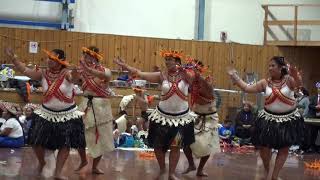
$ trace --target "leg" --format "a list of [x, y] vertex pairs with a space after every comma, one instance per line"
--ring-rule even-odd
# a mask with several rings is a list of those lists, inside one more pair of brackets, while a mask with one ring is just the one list
[[38, 174], [41, 174], [44, 166], [45, 166], [46, 162], [45, 161], [45, 149], [43, 147], [39, 146], [33, 146], [33, 148], [32, 146], [33, 150], [37, 157], [39, 163], [38, 168]]
[[93, 159], [92, 172], [94, 174], [104, 174], [104, 172], [97, 167], [102, 157], [102, 155]]
[[79, 157], [80, 155], [81, 162], [79, 166], [75, 171], [79, 171], [88, 164], [87, 158], [86, 156], [86, 152], [85, 148], [80, 148], [82, 149], [78, 149]]
[[184, 153], [188, 161], [189, 166], [188, 167], [182, 174], [186, 174], [190, 172], [191, 171], [192, 171], [196, 170], [196, 166], [195, 166], [192, 154], [192, 151], [190, 147], [191, 146], [187, 146], [183, 148]]
[[161, 148], [155, 148], [154, 151], [160, 168], [160, 176], [165, 173], [165, 167], [166, 169], [165, 164], [165, 152], [163, 152]]
[[59, 150], [57, 157], [55, 173], [54, 177], [56, 178], [54, 179], [63, 180], [68, 178], [63, 177], [62, 174], [62, 169], [69, 155], [70, 148], [64, 147], [60, 149]]
[[175, 171], [179, 160], [180, 154], [180, 147], [178, 146], [172, 146], [170, 147], [169, 164], [169, 180], [175, 180], [179, 179], [175, 176]]
[[266, 174], [267, 177], [269, 172], [270, 161], [272, 156], [272, 152], [270, 148], [266, 147], [261, 147], [260, 152], [260, 156], [263, 162], [264, 167]]
[[199, 168], [198, 166], [197, 174], [196, 175], [201, 177], [201, 176], [205, 177], [209, 176], [207, 174], [203, 172], [203, 169], [206, 163], [210, 156], [210, 155], [206, 156], [205, 156], [200, 159]]
[[272, 180], [277, 180], [279, 173], [283, 166], [288, 156], [289, 147], [287, 147], [279, 149], [276, 159], [275, 164], [274, 170], [272, 176]]

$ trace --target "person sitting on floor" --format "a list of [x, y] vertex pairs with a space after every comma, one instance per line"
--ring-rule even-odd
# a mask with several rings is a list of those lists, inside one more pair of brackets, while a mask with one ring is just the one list
[[237, 115], [235, 120], [236, 124], [235, 129], [235, 133], [238, 138], [240, 138], [240, 145], [245, 144], [249, 144], [250, 142], [253, 121], [254, 121], [253, 108], [251, 103], [247, 101], [246, 100], [243, 104], [243, 108], [242, 109]]
[[232, 122], [230, 120], [226, 119], [224, 122], [223, 126], [219, 128], [219, 136], [222, 141], [228, 144], [231, 144], [233, 139], [235, 135], [235, 131], [233, 125], [232, 127]]
[[13, 104], [7, 103], [1, 103], [1, 109], [3, 110], [2, 117], [6, 120], [0, 129], [0, 147], [11, 148], [19, 148], [23, 146], [24, 144], [24, 139], [22, 127], [16, 118], [17, 110], [17, 109]]

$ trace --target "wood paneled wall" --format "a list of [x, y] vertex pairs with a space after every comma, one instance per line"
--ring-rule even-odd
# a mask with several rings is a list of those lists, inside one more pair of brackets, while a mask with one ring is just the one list
[[[94, 45], [100, 48], [104, 57], [102, 63], [112, 69], [117, 69], [112, 62], [114, 57], [119, 56], [123, 58], [131, 65], [146, 71], [151, 71], [154, 65], [161, 67], [164, 66], [162, 59], [158, 54], [159, 50], [171, 48], [177, 50], [183, 50], [186, 54], [199, 59], [209, 66], [210, 72], [215, 78], [217, 88], [230, 89], [236, 89], [230, 81], [225, 70], [227, 66], [233, 66], [237, 69], [242, 77], [247, 73], [254, 72], [258, 74], [259, 78], [267, 76], [267, 64], [270, 58], [275, 55], [284, 55], [289, 57], [291, 62], [295, 63], [305, 71], [306, 86], [309, 88], [313, 87], [313, 83], [320, 77], [320, 72], [313, 71], [318, 64], [319, 53], [320, 47], [295, 47], [281, 48], [274, 46], [245, 45], [233, 43], [222, 43], [202, 41], [186, 40], [179, 40], [152, 38], [123, 36], [103, 34], [97, 34], [74, 32], [51, 30], [39, 30], [11, 28], [0, 28], [0, 57], [1, 63], [9, 63], [2, 49], [6, 47], [10, 47], [14, 48], [19, 57], [27, 63], [40, 64], [44, 64], [45, 55], [40, 52], [36, 54], [32, 54], [28, 53], [29, 41], [38, 41], [40, 49], [49, 49], [60, 48], [66, 51], [67, 59], [73, 64], [77, 64], [81, 53], [81, 47], [85, 46]], [[240, 102], [240, 98], [239, 94], [223, 93], [223, 105], [221, 113], [226, 114], [227, 107], [239, 106]]]

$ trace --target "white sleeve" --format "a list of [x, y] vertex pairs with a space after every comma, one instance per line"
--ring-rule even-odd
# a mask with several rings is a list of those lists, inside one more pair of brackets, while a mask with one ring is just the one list
[[106, 68], [105, 69], [105, 74], [107, 77], [111, 77], [112, 75], [112, 73], [110, 69]]
[[17, 128], [17, 124], [18, 126], [19, 124], [17, 120], [12, 118], [12, 119], [7, 120], [4, 125], [6, 129], [7, 128], [12, 128], [13, 130], [16, 126]]

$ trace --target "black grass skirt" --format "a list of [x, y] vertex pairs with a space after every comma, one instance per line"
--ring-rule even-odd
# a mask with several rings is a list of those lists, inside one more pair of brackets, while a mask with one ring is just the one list
[[[149, 126], [148, 137], [148, 142], [150, 147], [154, 148], [158, 148], [162, 149], [165, 153], [170, 147], [170, 146], [173, 142], [177, 134], [180, 133], [182, 140], [182, 146], [188, 146], [195, 142], [194, 129], [194, 123], [193, 121], [189, 123], [182, 126], [182, 125], [175, 126], [173, 125], [169, 126], [168, 124], [164, 125], [161, 124], [150, 120]], [[166, 113], [158, 109], [159, 110], [164, 114], [166, 114], [172, 116], [179, 116], [190, 112], [188, 111], [177, 114], [172, 114]]]
[[277, 114], [269, 112], [265, 110], [261, 110], [258, 115], [255, 121], [253, 129], [253, 134], [252, 141], [254, 145], [259, 146], [267, 147], [276, 149], [280, 149], [284, 147], [289, 147], [292, 145], [300, 145], [303, 139], [303, 135], [304, 119], [297, 110], [284, 114]]
[[[33, 115], [34, 118], [29, 132], [29, 145], [38, 145], [43, 147], [47, 149], [54, 150], [59, 149], [64, 147], [77, 149], [80, 148], [85, 148], [86, 146], [84, 130], [84, 125], [82, 119], [81, 112], [76, 110], [77, 108], [75, 105], [61, 111], [54, 111], [47, 108], [43, 106], [38, 110], [35, 111]], [[52, 116], [49, 115], [52, 113]]]

